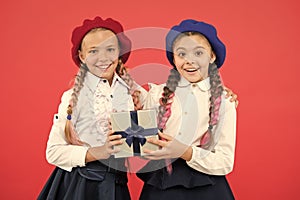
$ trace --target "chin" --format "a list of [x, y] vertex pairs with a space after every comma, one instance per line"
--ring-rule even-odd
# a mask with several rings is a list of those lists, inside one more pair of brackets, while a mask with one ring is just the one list
[[103, 73], [101, 77], [102, 78], [109, 80], [113, 78], [113, 72], [112, 74], [104, 73]]
[[202, 78], [186, 78], [186, 80], [187, 80], [191, 83], [195, 83], [199, 82], [203, 80]]

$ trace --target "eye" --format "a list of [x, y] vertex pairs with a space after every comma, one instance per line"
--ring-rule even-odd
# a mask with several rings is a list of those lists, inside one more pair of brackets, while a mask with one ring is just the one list
[[99, 51], [97, 50], [93, 49], [87, 52], [90, 54], [95, 54]]
[[111, 47], [106, 49], [108, 50], [107, 51], [111, 53], [113, 53], [117, 50], [115, 48]]
[[204, 53], [201, 51], [196, 51], [195, 54], [195, 56], [200, 56]]
[[186, 53], [184, 52], [179, 52], [177, 55], [180, 57], [185, 57], [186, 55]]

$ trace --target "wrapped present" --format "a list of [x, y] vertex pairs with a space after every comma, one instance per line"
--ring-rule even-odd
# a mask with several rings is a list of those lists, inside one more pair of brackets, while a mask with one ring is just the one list
[[112, 113], [111, 118], [112, 129], [114, 132], [114, 134], [121, 134], [122, 136], [123, 144], [116, 146], [122, 150], [115, 154], [115, 158], [125, 157], [140, 156], [146, 155], [143, 152], [143, 148], [153, 150], [157, 150], [159, 147], [156, 145], [146, 142], [147, 138], [152, 137], [158, 138], [157, 132], [158, 134], [156, 111], [154, 110], [137, 110], [139, 111], [121, 112]]

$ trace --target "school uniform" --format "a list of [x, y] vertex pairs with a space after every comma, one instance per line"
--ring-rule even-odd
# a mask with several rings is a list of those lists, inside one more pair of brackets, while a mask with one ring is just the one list
[[[144, 183], [140, 199], [144, 200], [153, 199], [168, 199], [173, 198], [177, 200], [184, 199], [184, 200], [193, 199], [215, 200], [224, 199], [235, 199], [225, 177], [225, 175], [231, 172], [233, 168], [236, 132], [236, 114], [235, 105], [225, 98], [225, 92], [222, 96], [222, 101], [220, 109], [219, 122], [213, 129], [214, 140], [216, 144], [212, 149], [206, 150], [199, 147], [201, 137], [207, 131], [209, 123], [210, 93], [210, 88], [209, 77], [197, 83], [191, 83], [182, 77], [175, 91], [171, 111], [171, 115], [166, 124], [166, 127], [163, 132], [172, 136], [181, 142], [192, 147], [193, 151], [191, 160], [187, 161], [180, 159], [173, 159], [172, 168], [172, 174], [168, 174], [163, 161], [151, 161], [138, 173], [138, 177], [142, 179]], [[164, 85], [152, 85], [145, 103], [145, 108], [153, 108], [158, 110], [159, 104], [159, 98], [161, 98]]]
[[[64, 130], [67, 118], [67, 108], [71, 99], [72, 89], [67, 91], [62, 95], [61, 102], [58, 109], [58, 113], [54, 115], [54, 120], [47, 144], [46, 155], [47, 161], [53, 165], [57, 166], [37, 199], [130, 199], [129, 192], [127, 186], [127, 174], [124, 159], [116, 159], [112, 158], [91, 162], [86, 164], [85, 161], [86, 154], [89, 147], [87, 146], [70, 145], [66, 142]], [[82, 88], [79, 95], [77, 105], [73, 110], [72, 121], [80, 139], [92, 147], [101, 146], [105, 143], [108, 131], [107, 124], [107, 119], [112, 111], [125, 111], [134, 110], [134, 106], [128, 85], [115, 73], [111, 87], [107, 80], [98, 77], [87, 71]], [[142, 96], [142, 102], [147, 93], [141, 86]], [[96, 98], [95, 94], [99, 95]]]

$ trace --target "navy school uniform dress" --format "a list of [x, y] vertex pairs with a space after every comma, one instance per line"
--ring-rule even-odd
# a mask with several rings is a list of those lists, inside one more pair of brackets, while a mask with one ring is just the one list
[[[225, 176], [208, 175], [200, 172], [189, 167], [183, 159], [176, 159], [172, 164], [172, 174], [168, 174], [168, 173], [165, 167], [163, 167], [164, 163], [164, 161], [150, 161], [137, 175], [144, 183], [141, 195], [140, 196], [140, 200], [164, 200], [168, 199], [181, 200], [194, 200], [198, 199], [205, 200], [230, 200], [234, 199], [233, 194], [227, 181]], [[150, 169], [158, 169], [154, 172]], [[159, 165], [163, 166], [159, 169]]]
[[71, 172], [56, 167], [42, 190], [37, 199], [40, 200], [57, 200], [55, 199], [72, 200], [130, 200], [130, 196], [129, 191], [127, 185], [127, 173], [125, 169], [120, 171], [118, 170], [120, 165], [124, 166], [124, 159], [108, 159], [106, 160], [96, 161], [87, 163], [85, 167], [79, 167], [73, 168]]

